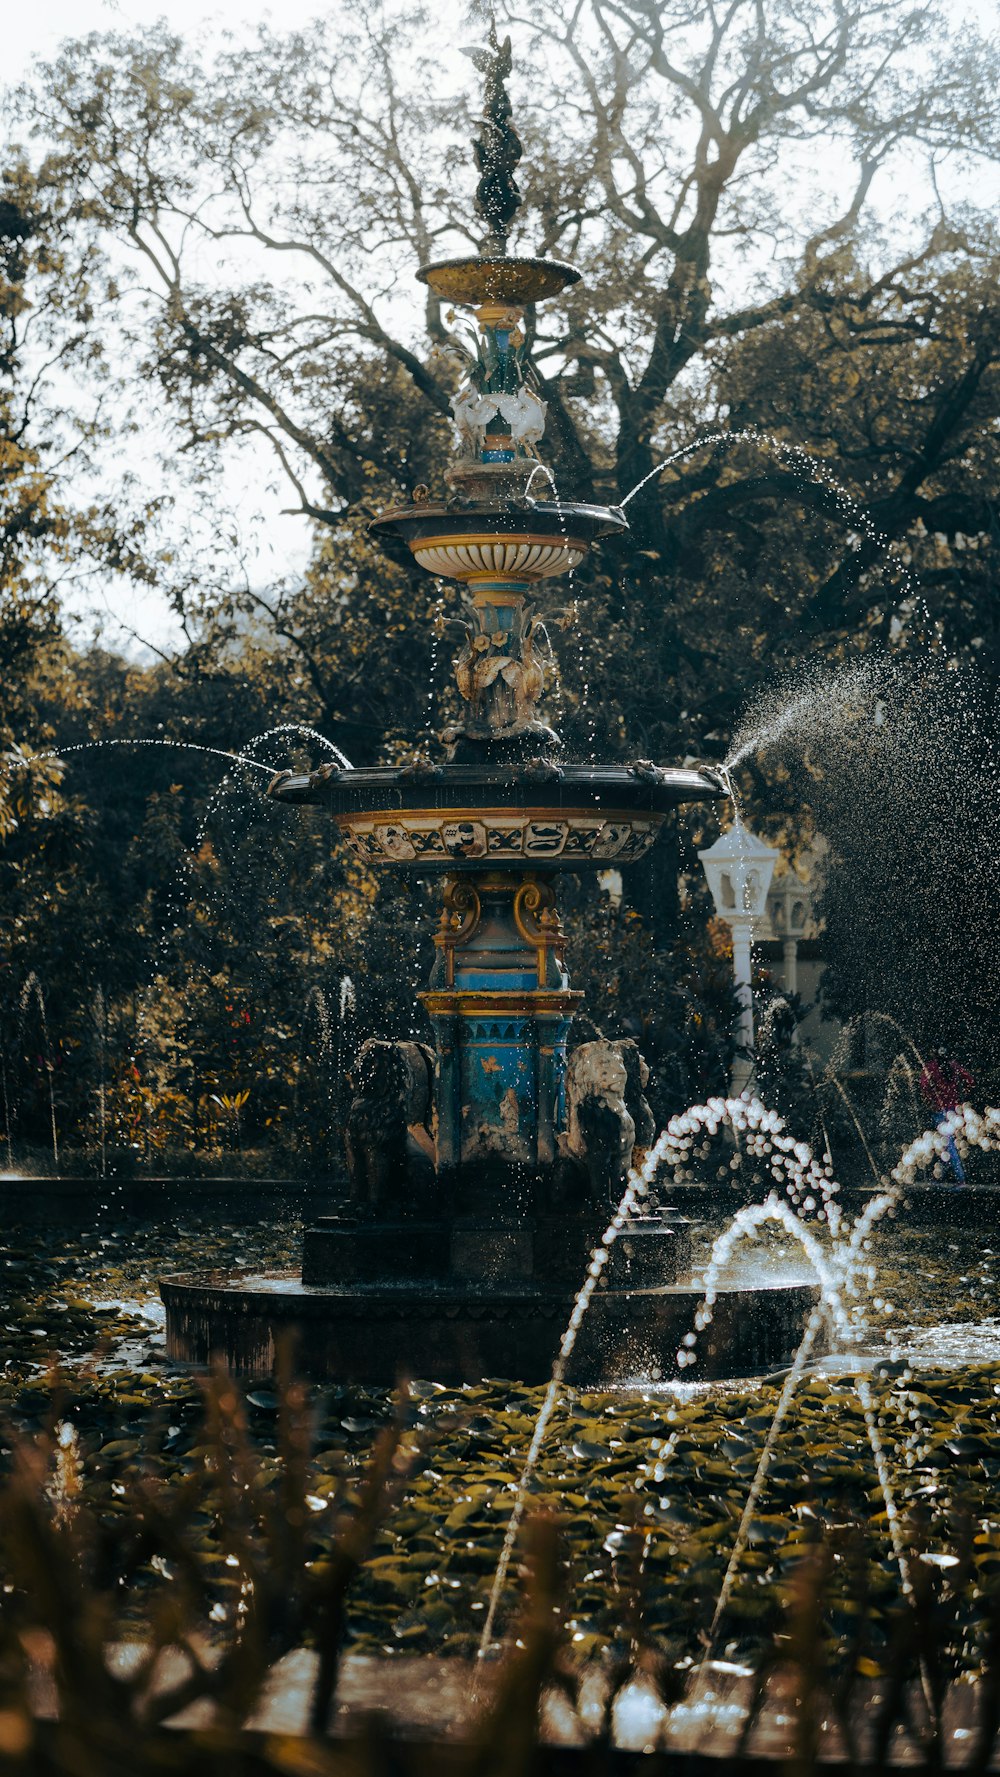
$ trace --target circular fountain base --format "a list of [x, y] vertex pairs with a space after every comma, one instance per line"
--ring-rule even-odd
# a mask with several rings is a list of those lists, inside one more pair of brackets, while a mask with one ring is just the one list
[[[168, 1356], [200, 1366], [221, 1361], [233, 1374], [252, 1381], [271, 1376], [281, 1339], [293, 1334], [298, 1369], [314, 1379], [391, 1386], [405, 1375], [455, 1385], [504, 1376], [535, 1385], [547, 1381], [575, 1300], [572, 1290], [543, 1290], [527, 1285], [484, 1286], [451, 1283], [307, 1285], [296, 1274], [250, 1276], [244, 1272], [164, 1279], [159, 1287], [166, 1307]], [[690, 1331], [702, 1291], [689, 1284], [596, 1290], [573, 1355], [567, 1379], [575, 1385], [597, 1387], [679, 1375], [684, 1380], [720, 1379], [778, 1367], [790, 1360], [819, 1292], [810, 1284], [723, 1288], [718, 1295], [711, 1325], [699, 1335], [692, 1364], [680, 1369], [677, 1359], [683, 1336]]]
[[[494, 1220], [471, 1215], [453, 1220], [373, 1220], [346, 1213], [320, 1216], [304, 1233], [302, 1274], [248, 1276], [245, 1271], [164, 1279], [159, 1287], [166, 1307], [168, 1356], [198, 1366], [221, 1361], [234, 1374], [254, 1381], [270, 1376], [283, 1337], [295, 1338], [297, 1367], [311, 1378], [390, 1386], [406, 1376], [454, 1385], [503, 1376], [534, 1384], [547, 1381], [593, 1252], [595, 1211]], [[703, 1292], [690, 1281], [690, 1224], [670, 1207], [632, 1219], [612, 1246], [573, 1353], [568, 1380], [584, 1387], [676, 1375], [693, 1380], [736, 1376], [784, 1364], [794, 1352], [818, 1293], [811, 1285], [791, 1282], [772, 1288], [755, 1276], [720, 1289], [712, 1322], [698, 1337], [693, 1363], [677, 1364]]]

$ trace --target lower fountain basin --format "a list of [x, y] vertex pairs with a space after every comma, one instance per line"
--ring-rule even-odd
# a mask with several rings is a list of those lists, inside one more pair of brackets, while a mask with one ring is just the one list
[[[251, 1382], [272, 1376], [280, 1342], [291, 1334], [296, 1343], [296, 1365], [303, 1374], [314, 1379], [392, 1387], [403, 1376], [456, 1385], [504, 1375], [535, 1385], [547, 1382], [574, 1304], [574, 1291], [508, 1283], [499, 1288], [461, 1282], [309, 1286], [293, 1273], [252, 1276], [239, 1272], [163, 1279], [159, 1288], [166, 1307], [167, 1349], [170, 1358], [199, 1366], [222, 1362], [232, 1374]], [[692, 1363], [681, 1368], [677, 1358], [703, 1293], [690, 1283], [640, 1288], [599, 1288], [595, 1293], [568, 1370], [568, 1381], [578, 1386], [602, 1387], [677, 1376], [686, 1381], [711, 1380], [773, 1369], [790, 1361], [819, 1294], [814, 1284], [787, 1282], [721, 1288], [711, 1324], [699, 1335]]]

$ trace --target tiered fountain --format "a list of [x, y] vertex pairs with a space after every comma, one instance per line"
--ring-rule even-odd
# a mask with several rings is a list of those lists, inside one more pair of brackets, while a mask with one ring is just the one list
[[[578, 272], [560, 262], [507, 255], [507, 234], [520, 200], [513, 173], [521, 153], [505, 88], [511, 52], [491, 34], [482, 135], [476, 145], [479, 211], [491, 231], [482, 255], [427, 265], [417, 274], [442, 300], [474, 310], [479, 354], [453, 406], [461, 446], [440, 501], [420, 490], [371, 526], [387, 550], [465, 586], [470, 624], [454, 669], [465, 712], [439, 762], [417, 757], [401, 768], [321, 768], [304, 777], [283, 772], [270, 787], [277, 801], [326, 805], [343, 839], [370, 868], [438, 876], [443, 890], [436, 962], [423, 1001], [434, 1050], [414, 1043], [367, 1043], [359, 1059], [348, 1139], [350, 1198], [305, 1233], [302, 1278], [172, 1278], [163, 1283], [170, 1353], [200, 1363], [218, 1355], [244, 1374], [267, 1372], [282, 1325], [299, 1327], [302, 1362], [315, 1373], [380, 1383], [404, 1371], [451, 1382], [493, 1375], [545, 1378], [603, 1221], [634, 1155], [654, 1134], [642, 1088], [646, 1070], [633, 1045], [592, 1040], [566, 1052], [579, 995], [567, 978], [556, 892], [560, 872], [620, 868], [646, 855], [674, 805], [727, 793], [710, 770], [567, 763], [561, 739], [537, 712], [546, 674], [529, 599], [538, 583], [574, 570], [596, 541], [627, 529], [620, 509], [541, 498], [547, 474], [535, 450], [546, 416], [525, 347], [524, 309], [578, 282]], [[664, 1210], [632, 1220], [600, 1282], [576, 1353], [576, 1373], [589, 1379], [670, 1370], [699, 1292], [675, 1281], [688, 1249], [679, 1218]], [[695, 1373], [774, 1364], [795, 1344], [812, 1289], [723, 1291]]]

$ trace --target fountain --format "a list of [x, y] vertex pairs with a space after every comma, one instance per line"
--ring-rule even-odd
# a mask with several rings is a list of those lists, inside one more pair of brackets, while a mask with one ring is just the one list
[[[315, 1374], [375, 1383], [408, 1372], [449, 1383], [499, 1374], [545, 1380], [599, 1232], [656, 1132], [642, 1089], [649, 1074], [633, 1042], [570, 1038], [580, 997], [568, 980], [557, 897], [560, 872], [620, 869], [647, 854], [670, 811], [683, 802], [727, 797], [727, 785], [711, 770], [567, 762], [560, 737], [538, 712], [546, 670], [530, 598], [539, 583], [572, 572], [597, 542], [628, 528], [620, 508], [561, 501], [535, 450], [546, 418], [526, 349], [525, 310], [579, 281], [570, 265], [507, 254], [507, 237], [520, 200], [513, 174], [520, 152], [505, 87], [511, 53], [491, 29], [489, 51], [480, 56], [486, 88], [477, 206], [490, 234], [481, 255], [428, 264], [416, 274], [441, 300], [472, 309], [478, 329], [475, 362], [452, 404], [461, 447], [440, 500], [421, 487], [370, 526], [387, 553], [465, 588], [468, 633], [454, 666], [464, 717], [446, 736], [443, 760], [417, 753], [402, 767], [352, 767], [334, 758], [308, 774], [279, 773], [268, 792], [277, 802], [326, 806], [344, 843], [372, 870], [408, 870], [442, 884], [433, 974], [420, 998], [434, 1043], [368, 1041], [358, 1057], [347, 1137], [350, 1189], [345, 1201], [305, 1231], [301, 1277], [168, 1278], [162, 1282], [170, 1354], [197, 1363], [219, 1358], [244, 1375], [269, 1373], [282, 1328], [298, 1329], [302, 1366]], [[573, 1375], [593, 1381], [670, 1368], [701, 1291], [678, 1280], [688, 1255], [684, 1221], [667, 1207], [647, 1208], [643, 1185], [602, 1261], [573, 1353]], [[783, 1361], [795, 1347], [816, 1296], [812, 1284], [760, 1285], [719, 1290], [711, 1323], [692, 1358], [696, 1374], [738, 1373]], [[531, 494], [542, 475], [550, 498]]]

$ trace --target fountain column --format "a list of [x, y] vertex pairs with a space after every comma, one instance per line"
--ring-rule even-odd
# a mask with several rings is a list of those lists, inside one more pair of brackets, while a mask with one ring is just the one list
[[731, 913], [728, 918], [732, 940], [734, 985], [737, 1008], [733, 1029], [735, 1051], [731, 1069], [731, 1092], [734, 1097], [740, 1096], [749, 1086], [755, 1069], [754, 1050], [754, 1025], [752, 981], [753, 916]]
[[419, 996], [430, 1018], [435, 1038], [436, 1163], [439, 1179], [462, 1175], [463, 1191], [501, 1185], [505, 1192], [555, 1163], [559, 1128], [563, 1127], [566, 1043], [573, 1012], [582, 995], [570, 989], [563, 958], [563, 935], [551, 885], [530, 872], [488, 871], [447, 880], [436, 943], [437, 955], [429, 989]]
[[783, 961], [783, 973], [785, 989], [788, 994], [795, 996], [798, 992], [798, 976], [797, 972], [798, 950], [798, 939], [794, 936], [784, 938], [782, 947]]

